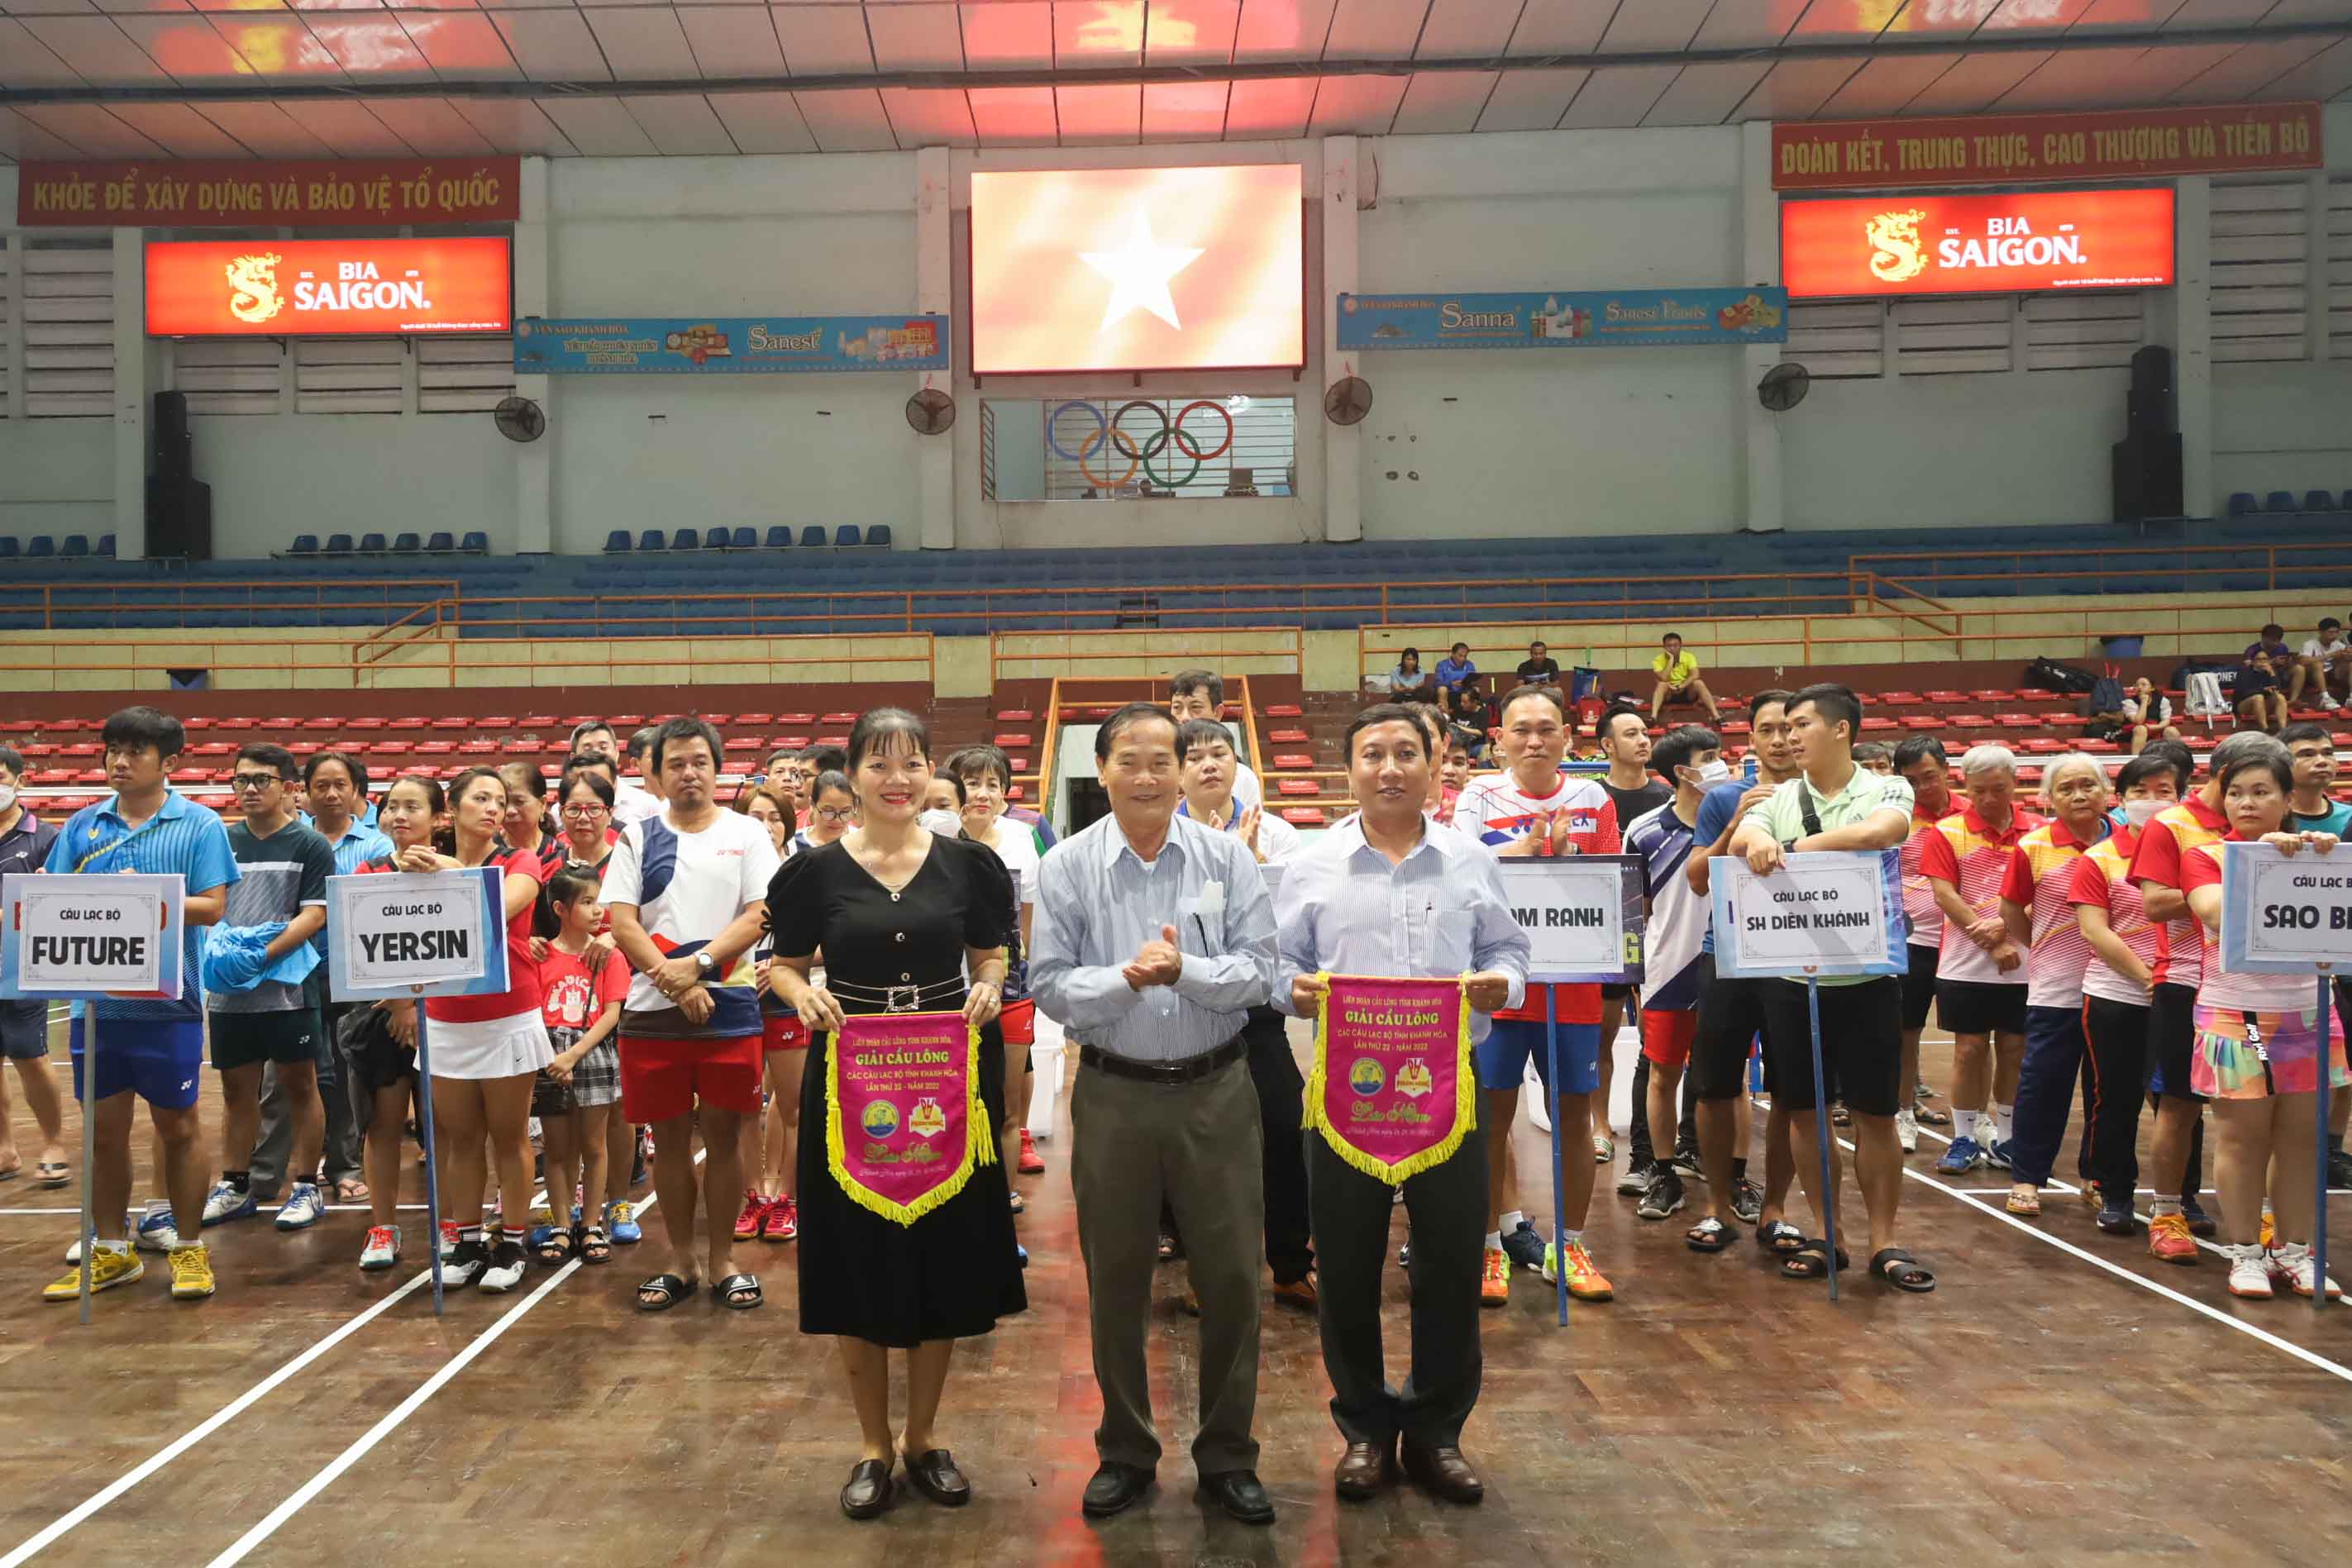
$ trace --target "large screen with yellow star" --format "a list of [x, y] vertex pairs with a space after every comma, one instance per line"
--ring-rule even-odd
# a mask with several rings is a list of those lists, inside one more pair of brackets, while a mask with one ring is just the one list
[[1301, 168], [1282, 164], [1193, 168], [983, 172], [971, 175], [972, 372], [987, 374], [1298, 366], [1304, 361]]

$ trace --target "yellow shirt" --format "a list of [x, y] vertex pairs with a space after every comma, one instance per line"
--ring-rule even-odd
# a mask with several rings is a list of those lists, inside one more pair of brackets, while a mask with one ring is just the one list
[[1698, 664], [1695, 655], [1685, 649], [1671, 659], [1663, 651], [1653, 659], [1653, 669], [1658, 679], [1673, 686], [1685, 685], [1698, 674]]

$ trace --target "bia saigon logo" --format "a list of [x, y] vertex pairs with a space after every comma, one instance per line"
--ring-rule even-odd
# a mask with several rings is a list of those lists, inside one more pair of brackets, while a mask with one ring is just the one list
[[1873, 275], [1883, 282], [1900, 283], [1918, 276], [1927, 267], [1918, 226], [1927, 214], [1922, 210], [1915, 208], [1881, 213], [1865, 220], [1866, 236], [1875, 251], [1868, 265]]
[[285, 303], [278, 289], [276, 268], [282, 256], [273, 252], [237, 256], [223, 270], [232, 292], [228, 308], [238, 320], [253, 325], [264, 324], [278, 316]]

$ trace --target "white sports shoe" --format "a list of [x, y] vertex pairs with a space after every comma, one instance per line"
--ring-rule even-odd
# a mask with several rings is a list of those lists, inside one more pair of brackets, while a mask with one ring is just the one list
[[1905, 1154], [1916, 1152], [1918, 1145], [1918, 1124], [1913, 1109], [1906, 1107], [1898, 1111], [1895, 1119], [1899, 1145]]
[[2337, 711], [2343, 705], [2332, 694], [2322, 689], [2317, 697], [2317, 705], [2323, 709], [2328, 711]]
[[136, 1249], [168, 1254], [179, 1246], [174, 1212], [167, 1199], [152, 1200], [142, 1214], [134, 1217]]
[[280, 1231], [293, 1231], [307, 1228], [318, 1222], [325, 1211], [319, 1187], [310, 1182], [295, 1184], [288, 1198], [276, 1216], [275, 1226]]
[[[2316, 1265], [2308, 1247], [2301, 1244], [2282, 1244], [2272, 1250], [2270, 1270], [2274, 1276], [2286, 1281], [2299, 1296], [2309, 1298], [2315, 1292]], [[2328, 1300], [2339, 1300], [2343, 1291], [2330, 1277], [2325, 1286]]]
[[2231, 1260], [2227, 1286], [2231, 1295], [2252, 1299], [2271, 1299], [2273, 1295], [2270, 1270], [2263, 1248], [2256, 1245], [2243, 1245], [2226, 1248]]
[[249, 1188], [241, 1192], [226, 1180], [215, 1184], [207, 1194], [201, 1223], [207, 1227], [226, 1221], [248, 1217], [257, 1212], [258, 1201]]
[[386, 1227], [372, 1227], [368, 1233], [359, 1265], [362, 1270], [374, 1271], [389, 1269], [395, 1265], [400, 1256], [401, 1232], [397, 1225]]

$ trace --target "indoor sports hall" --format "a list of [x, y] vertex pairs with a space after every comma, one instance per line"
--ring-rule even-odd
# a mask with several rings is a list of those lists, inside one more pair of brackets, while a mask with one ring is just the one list
[[[2323, 1557], [2348, 1528], [2352, 1107], [2352, 0], [830, 0], [238, 5], [0, 0], [0, 1398], [11, 1415], [0, 1563], [565, 1563], [1427, 1564], [1777, 1562], [1842, 1551], [2260, 1563]], [[1330, 988], [1379, 979], [1438, 1009], [1366, 1021]]]

